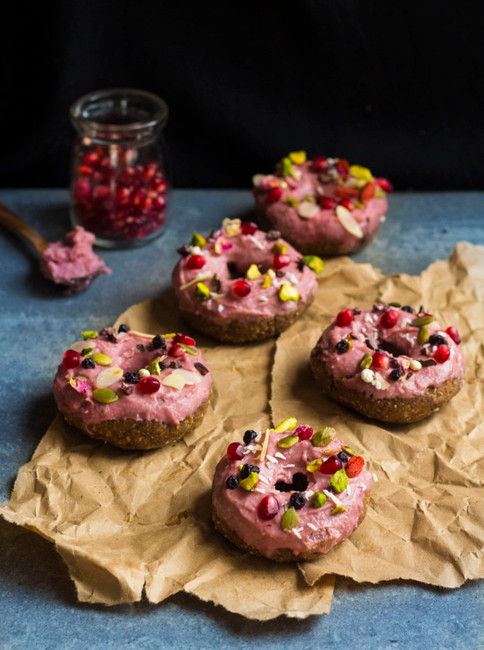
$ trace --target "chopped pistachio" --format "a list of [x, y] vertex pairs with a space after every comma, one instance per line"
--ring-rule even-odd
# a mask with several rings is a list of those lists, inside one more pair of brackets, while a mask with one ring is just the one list
[[419, 317], [411, 321], [410, 325], [414, 327], [420, 327], [425, 326], [433, 322], [436, 319], [432, 316], [422, 316], [424, 317]]
[[84, 340], [97, 338], [97, 332], [93, 331], [84, 331], [82, 332], [83, 338]]
[[324, 493], [320, 492], [315, 492], [312, 499], [311, 504], [313, 507], [318, 508], [324, 506], [327, 500], [327, 496]]
[[375, 198], [384, 198], [386, 195], [386, 193], [379, 187], [378, 186], [375, 190]]
[[91, 357], [95, 363], [96, 363], [103, 366], [108, 366], [112, 363], [112, 359], [108, 356], [102, 353], [93, 353]]
[[332, 515], [336, 515], [347, 511], [347, 509], [342, 505], [337, 505], [331, 512], [330, 514]]
[[340, 469], [335, 472], [331, 478], [330, 484], [334, 491], [340, 493], [344, 491], [348, 485], [348, 477], [344, 469]]
[[324, 269], [324, 261], [319, 257], [315, 255], [306, 255], [302, 257], [307, 264], [316, 274], [320, 274]]
[[294, 507], [290, 507], [283, 515], [281, 521], [281, 526], [283, 530], [287, 531], [295, 528], [298, 522], [298, 516], [296, 511]]
[[107, 404], [116, 402], [119, 398], [115, 391], [111, 389], [107, 388], [98, 388], [93, 391], [92, 396], [93, 394], [93, 399], [100, 403]]
[[281, 160], [282, 172], [282, 176], [292, 176], [293, 174], [293, 169], [292, 164], [290, 158], [286, 157]]
[[299, 200], [298, 200], [293, 197], [286, 197], [285, 202], [288, 205], [292, 207], [296, 207], [299, 203]]
[[333, 440], [335, 432], [332, 427], [327, 426], [322, 429], [317, 430], [313, 435], [311, 439], [313, 446], [322, 447], [327, 445]]
[[366, 353], [362, 358], [360, 362], [359, 366], [361, 370], [367, 369], [371, 366], [372, 360], [373, 359], [371, 354], [370, 353]]
[[282, 302], [292, 301], [296, 302], [300, 300], [300, 295], [296, 288], [288, 283], [284, 283], [281, 287], [278, 294], [279, 298]]
[[177, 344], [181, 346], [184, 351], [190, 355], [195, 356], [199, 353], [198, 352], [195, 347], [182, 343]]
[[263, 289], [265, 289], [271, 286], [272, 284], [272, 280], [270, 276], [271, 275], [265, 274], [263, 278], [263, 281], [261, 287]]
[[296, 418], [292, 417], [289, 417], [281, 422], [281, 423], [274, 428], [273, 432], [276, 433], [281, 433], [285, 431], [293, 431], [297, 426], [297, 422]]
[[360, 456], [361, 454], [352, 448], [348, 446], [343, 446], [343, 451], [350, 456]]
[[315, 203], [316, 201], [315, 197], [312, 195], [306, 195], [304, 198], [305, 201], [307, 201]]
[[305, 151], [301, 149], [301, 151], [290, 152], [289, 154], [289, 158], [294, 164], [299, 165], [304, 164], [302, 163], [306, 162], [307, 156]]
[[281, 242], [275, 242], [273, 246], [273, 250], [274, 254], [285, 254], [287, 251], [287, 245]]
[[160, 376], [161, 374], [161, 370], [159, 362], [156, 360], [152, 360], [147, 367], [148, 371], [149, 370], [150, 374], [152, 374]]
[[296, 444], [299, 440], [299, 437], [296, 435], [291, 435], [283, 438], [278, 441], [277, 446], [283, 448], [287, 448], [291, 447]]
[[350, 165], [350, 174], [356, 178], [370, 182], [374, 179], [371, 172], [368, 168], [358, 165]]
[[239, 486], [243, 489], [247, 491], [251, 491], [256, 485], [258, 481], [259, 477], [258, 473], [256, 472], [251, 472], [248, 476], [248, 477], [239, 481]]
[[418, 343], [421, 345], [425, 344], [429, 339], [430, 336], [428, 328], [424, 326], [423, 326], [421, 327], [420, 327], [418, 332], [417, 339]]
[[306, 465], [306, 470], [313, 473], [313, 472], [317, 471], [322, 464], [322, 460], [320, 459], [315, 459], [311, 461]]
[[85, 357], [87, 356], [91, 356], [91, 354], [94, 348], [92, 347], [86, 347], [81, 350], [81, 356]]
[[250, 280], [255, 280], [261, 277], [261, 273], [259, 269], [256, 264], [251, 264], [248, 269], [246, 273], [246, 277]]
[[196, 284], [195, 297], [199, 300], [205, 300], [209, 298], [210, 296], [210, 290], [208, 286], [201, 282], [200, 282]]
[[204, 237], [200, 234], [198, 232], [194, 231], [192, 236], [191, 245], [194, 246], [200, 246], [198, 247], [202, 248], [205, 246], [207, 242], [205, 237]]

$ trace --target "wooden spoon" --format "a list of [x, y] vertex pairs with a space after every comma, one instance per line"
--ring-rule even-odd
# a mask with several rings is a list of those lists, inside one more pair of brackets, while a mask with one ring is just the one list
[[[89, 262], [89, 267], [93, 270], [80, 276], [74, 276], [71, 274], [63, 274], [57, 273], [54, 277], [52, 264], [47, 265], [44, 254], [50, 244], [44, 237], [4, 205], [0, 201], [0, 224], [4, 226], [17, 235], [25, 239], [31, 243], [35, 249], [39, 258], [42, 274], [48, 279], [59, 285], [67, 287], [66, 293], [71, 294], [86, 288], [90, 282], [101, 274], [109, 274], [110, 270], [105, 265], [102, 259], [95, 254], [92, 249], [88, 250], [84, 249], [82, 256], [85, 263]], [[73, 247], [69, 247], [72, 251], [72, 257], [75, 257]], [[67, 262], [62, 260], [64, 264]]]

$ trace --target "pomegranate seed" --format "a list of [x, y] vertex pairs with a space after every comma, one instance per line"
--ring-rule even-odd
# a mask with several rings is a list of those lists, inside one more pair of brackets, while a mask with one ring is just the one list
[[85, 165], [81, 165], [78, 169], [79, 174], [84, 176], [88, 176], [92, 175], [93, 171], [93, 169], [89, 166]]
[[353, 478], [360, 474], [361, 470], [362, 470], [365, 463], [363, 457], [359, 456], [354, 456], [349, 458], [346, 468], [346, 473], [349, 478]]
[[385, 329], [389, 329], [393, 328], [396, 324], [398, 320], [398, 313], [394, 310], [390, 309], [381, 316], [380, 322], [380, 326]]
[[461, 337], [458, 331], [455, 327], [451, 326], [446, 329], [446, 332], [449, 336], [456, 344], [460, 344], [461, 342]]
[[168, 352], [169, 355], [173, 357], [178, 358], [184, 355], [185, 354], [185, 350], [179, 344], [174, 342]]
[[257, 510], [259, 518], [263, 520], [269, 520], [273, 518], [279, 511], [279, 504], [276, 498], [271, 495], [267, 495], [261, 499], [258, 505]]
[[206, 260], [204, 256], [203, 255], [195, 254], [197, 255], [192, 255], [187, 258], [187, 260], [186, 265], [188, 269], [200, 269], [206, 264]]
[[319, 471], [324, 474], [333, 474], [337, 471], [342, 468], [343, 465], [341, 460], [335, 455], [333, 455], [323, 462], [321, 466], [319, 467]]
[[99, 153], [94, 150], [91, 150], [86, 153], [83, 157], [83, 163], [86, 165], [91, 166], [95, 166], [99, 161]]
[[173, 340], [174, 343], [182, 343], [186, 345], [193, 346], [197, 345], [196, 344], [196, 340], [191, 337], [187, 335], [181, 334], [183, 333], [177, 333]]
[[338, 205], [340, 205], [351, 211], [354, 210], [354, 206], [352, 202], [349, 198], [344, 198], [346, 197], [342, 198], [338, 201]]
[[304, 425], [298, 425], [294, 431], [294, 434], [298, 436], [300, 440], [307, 440], [311, 438], [314, 432], [312, 428], [308, 426]]
[[435, 352], [433, 357], [436, 362], [441, 364], [448, 360], [448, 359], [450, 355], [450, 349], [448, 345], [443, 344], [439, 346]]
[[246, 222], [242, 224], [241, 229], [242, 234], [247, 235], [252, 235], [256, 232], [258, 228], [256, 224], [252, 222]]
[[251, 287], [248, 281], [244, 279], [240, 279], [235, 281], [234, 281], [231, 288], [233, 295], [239, 298], [243, 298], [247, 296], [251, 291]]
[[312, 160], [312, 171], [318, 173], [322, 172], [326, 170], [328, 166], [328, 159], [324, 157], [318, 156], [314, 156]]
[[268, 190], [267, 195], [269, 202], [274, 203], [280, 200], [282, 196], [282, 189], [279, 187], [273, 187]]
[[390, 193], [394, 190], [393, 186], [391, 182], [385, 178], [378, 178], [377, 177], [376, 182], [381, 189], [385, 192]]
[[233, 461], [241, 460], [244, 456], [246, 452], [245, 446], [240, 443], [234, 442], [228, 445], [226, 453], [228, 458]]
[[333, 198], [323, 196], [320, 201], [320, 205], [322, 209], [325, 209], [330, 210], [335, 208], [336, 204], [336, 203]]
[[348, 161], [348, 160], [342, 158], [337, 160], [336, 164], [337, 164], [338, 171], [344, 175], [349, 173], [350, 169], [350, 165]]
[[273, 256], [272, 268], [277, 270], [282, 268], [290, 264], [291, 260], [291, 259], [288, 255], [282, 254], [277, 254]]
[[160, 388], [160, 384], [159, 380], [155, 377], [151, 376], [147, 376], [140, 379], [137, 385], [141, 391], [145, 394], [153, 394], [157, 392]]
[[353, 320], [353, 311], [350, 309], [346, 309], [340, 312], [339, 312], [336, 318], [336, 325], [341, 327], [345, 327], [350, 325]]
[[77, 351], [68, 349], [63, 355], [62, 361], [66, 369], [72, 369], [78, 366], [82, 359], [81, 355]]
[[157, 210], [163, 210], [166, 206], [166, 200], [164, 196], [156, 196], [153, 200], [153, 208]]
[[372, 368], [383, 369], [388, 369], [390, 362], [390, 357], [386, 354], [380, 351], [376, 351], [373, 355], [371, 366]]

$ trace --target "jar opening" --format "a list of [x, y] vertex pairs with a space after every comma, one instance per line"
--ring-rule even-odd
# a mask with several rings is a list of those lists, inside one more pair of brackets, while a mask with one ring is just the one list
[[107, 134], [114, 133], [134, 134], [145, 129], [160, 129], [164, 127], [168, 118], [168, 108], [165, 102], [159, 97], [149, 92], [127, 88], [112, 89], [92, 92], [78, 99], [71, 107], [70, 112], [73, 123], [80, 130], [90, 132], [101, 130]]

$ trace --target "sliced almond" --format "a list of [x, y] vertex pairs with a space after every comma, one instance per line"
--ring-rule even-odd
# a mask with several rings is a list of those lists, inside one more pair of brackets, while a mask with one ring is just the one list
[[120, 380], [123, 376], [123, 372], [122, 368], [118, 367], [111, 367], [103, 370], [99, 373], [96, 379], [96, 384], [98, 388], [106, 388], [110, 386]]
[[297, 211], [299, 216], [304, 219], [310, 219], [314, 217], [319, 211], [319, 207], [316, 203], [308, 201], [303, 201], [297, 206]]
[[264, 175], [262, 174], [255, 174], [252, 178], [252, 182], [254, 187], [258, 187], [260, 186], [263, 179], [264, 179]]
[[336, 206], [336, 215], [341, 224], [346, 231], [358, 238], [363, 238], [363, 232], [359, 224], [354, 218], [349, 210], [341, 205]]
[[265, 433], [259, 457], [259, 460], [262, 462], [265, 458], [267, 452], [270, 436], [270, 431], [268, 428]]
[[77, 342], [70, 346], [68, 349], [73, 350], [79, 353], [80, 353], [85, 349], [89, 349], [92, 351], [95, 347], [96, 343], [94, 339], [87, 339], [89, 340], [85, 340]]
[[186, 384], [190, 385], [197, 384], [201, 382], [201, 378], [199, 374], [188, 370], [182, 369], [175, 369], [171, 375], [179, 376], [183, 378]]
[[380, 390], [385, 390], [389, 388], [390, 384], [386, 380], [379, 372], [375, 372], [375, 384], [378, 383], [380, 387]]
[[212, 278], [214, 274], [212, 273], [203, 273], [199, 274], [192, 280], [187, 283], [180, 286], [180, 290], [184, 290], [196, 283], [211, 279]]
[[177, 375], [173, 372], [165, 377], [161, 382], [163, 386], [171, 387], [177, 390], [181, 390], [185, 386], [186, 382], [184, 377], [180, 375]]

